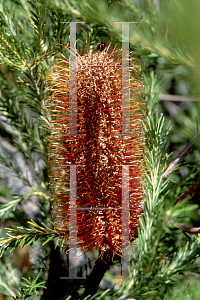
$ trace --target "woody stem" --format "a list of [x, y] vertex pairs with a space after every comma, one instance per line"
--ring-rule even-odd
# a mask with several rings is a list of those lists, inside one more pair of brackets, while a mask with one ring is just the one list
[[106, 250], [103, 256], [103, 260], [101, 256], [96, 260], [93, 270], [87, 279], [86, 278], [85, 289], [84, 293], [82, 297], [83, 300], [86, 296], [91, 295], [91, 296], [95, 294], [102, 279], [105, 273], [109, 269], [113, 262], [113, 260], [118, 260], [120, 259], [118, 255], [115, 255], [112, 261], [113, 254], [111, 250]]

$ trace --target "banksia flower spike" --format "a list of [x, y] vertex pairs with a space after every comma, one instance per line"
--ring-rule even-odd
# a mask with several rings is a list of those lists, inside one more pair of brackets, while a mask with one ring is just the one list
[[122, 252], [122, 166], [129, 166], [129, 241], [137, 236], [139, 216], [142, 212], [142, 205], [144, 198], [141, 179], [144, 175], [142, 167], [143, 162], [143, 152], [145, 140], [142, 130], [142, 122], [145, 118], [145, 104], [142, 95], [144, 86], [141, 81], [135, 78], [139, 70], [134, 59], [130, 60], [130, 76], [129, 80], [130, 96], [130, 132], [127, 136], [121, 132], [122, 124], [122, 55], [120, 50], [115, 50], [109, 55], [107, 46], [103, 51], [81, 56], [76, 54], [77, 117], [77, 134], [69, 135], [69, 94], [70, 67], [68, 58], [61, 56], [59, 61], [54, 65], [46, 81], [46, 90], [49, 95], [46, 101], [46, 116], [48, 120], [47, 135], [49, 172], [52, 209], [55, 225], [60, 234], [65, 237], [65, 242], [69, 243], [70, 199], [70, 166], [76, 165], [77, 187], [77, 197], [76, 201], [77, 209], [76, 216], [77, 236], [78, 246], [86, 251], [100, 249], [102, 258], [105, 250], [111, 250], [113, 254]]

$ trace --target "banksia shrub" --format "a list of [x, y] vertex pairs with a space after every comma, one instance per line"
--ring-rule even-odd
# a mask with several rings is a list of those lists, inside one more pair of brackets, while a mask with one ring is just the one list
[[130, 94], [130, 134], [122, 134], [122, 55], [120, 50], [115, 50], [109, 55], [107, 46], [103, 51], [81, 56], [77, 54], [76, 61], [77, 97], [77, 135], [70, 135], [69, 128], [69, 89], [70, 71], [69, 60], [62, 55], [52, 69], [46, 81], [46, 90], [48, 94], [46, 101], [46, 116], [48, 120], [47, 135], [49, 172], [52, 209], [55, 225], [60, 234], [65, 237], [65, 242], [69, 243], [70, 199], [70, 165], [76, 165], [77, 183], [77, 213], [76, 217], [77, 223], [77, 236], [78, 246], [86, 251], [100, 249], [102, 257], [105, 251], [110, 249], [114, 253], [120, 254], [122, 250], [122, 166], [129, 166], [129, 240], [137, 236], [137, 231], [139, 216], [142, 212], [142, 204], [144, 200], [144, 196], [141, 181], [144, 175], [142, 167], [143, 163], [143, 151], [145, 143], [142, 126], [142, 122], [145, 118], [146, 111], [143, 96], [143, 83], [137, 78], [139, 69], [134, 59], [130, 59], [130, 76], [129, 80]]

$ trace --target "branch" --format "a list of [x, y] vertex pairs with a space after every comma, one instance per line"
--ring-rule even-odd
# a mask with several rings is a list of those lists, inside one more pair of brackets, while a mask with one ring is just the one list
[[[191, 233], [195, 234], [200, 233], [200, 227], [190, 227], [185, 225], [181, 223], [177, 223], [175, 224], [174, 225], [174, 229], [180, 229], [184, 231], [185, 232]], [[173, 224], [173, 221], [167, 221], [167, 223], [172, 224]]]
[[113, 254], [111, 250], [108, 250], [104, 252], [103, 260], [101, 256], [97, 259], [94, 267], [93, 270], [87, 279], [86, 278], [85, 288], [84, 295], [83, 293], [82, 299], [89, 295], [91, 296], [95, 294], [102, 279], [106, 271], [108, 271], [114, 260], [120, 260], [120, 256], [118, 255], [116, 255], [113, 257]]
[[[189, 195], [193, 196], [198, 193], [199, 193], [200, 189], [200, 181], [184, 193], [178, 197], [175, 201], [174, 205], [178, 204], [180, 202], [186, 197]], [[184, 231], [184, 232], [193, 233], [200, 233], [200, 227], [190, 227], [185, 225], [181, 223], [178, 223], [174, 224], [174, 229], [180, 229]], [[167, 223], [171, 224], [174, 222], [169, 220]]]
[[159, 93], [158, 97], [159, 97], [160, 100], [169, 101], [179, 102], [180, 101], [200, 101], [200, 98], [189, 96], [178, 95], [174, 95]]
[[178, 197], [175, 201], [174, 205], [175, 205], [183, 200], [186, 196], [190, 195], [193, 196], [197, 193], [199, 193], [200, 189], [200, 181], [184, 193]]
[[176, 159], [171, 162], [165, 171], [162, 177], [164, 179], [166, 179], [168, 176], [178, 165], [193, 149], [194, 148], [196, 143], [199, 141], [200, 135], [200, 133], [193, 141], [189, 143], [190, 144], [186, 146], [177, 157]]

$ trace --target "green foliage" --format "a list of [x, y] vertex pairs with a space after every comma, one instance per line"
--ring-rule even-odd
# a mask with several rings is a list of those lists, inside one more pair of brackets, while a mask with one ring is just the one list
[[194, 278], [193, 281], [189, 280], [191, 281], [183, 282], [181, 285], [181, 286], [174, 288], [173, 292], [168, 293], [164, 298], [164, 300], [174, 300], [172, 299], [180, 300], [184, 299], [186, 300], [190, 300], [190, 299], [194, 300], [198, 300], [200, 296], [200, 291], [198, 281], [197, 282]]
[[14, 297], [16, 294], [18, 286], [19, 288], [20, 282], [19, 271], [15, 268], [13, 268], [11, 261], [7, 258], [6, 258], [2, 261], [0, 261], [0, 292], [1, 292], [5, 295]]
[[38, 275], [35, 277], [31, 279], [30, 276], [28, 279], [23, 277], [21, 278], [25, 281], [21, 283], [22, 285], [20, 292], [20, 295], [15, 295], [17, 296], [13, 298], [16, 300], [23, 300], [27, 299], [33, 295], [33, 292], [35, 295], [39, 295], [39, 291], [36, 289], [47, 288], [44, 286], [45, 282], [37, 282], [41, 274], [41, 270]]
[[157, 77], [153, 71], [150, 73], [150, 77], [144, 75], [145, 95], [146, 96], [147, 110], [148, 114], [150, 117], [155, 109], [155, 108], [159, 101], [158, 95], [161, 89], [161, 80], [157, 78]]
[[111, 6], [108, 1], [102, 0], [97, 3], [91, 0], [85, 1], [59, 1], [65, 5], [72, 12], [75, 17], [80, 18], [86, 22], [98, 23], [107, 28], [115, 35], [117, 34], [121, 40], [121, 25], [113, 22], [119, 21], [122, 22], [138, 22], [138, 24], [132, 24], [130, 27], [130, 41], [137, 49], [139, 44], [144, 49], [149, 52], [153, 52], [157, 53], [161, 56], [175, 62], [179, 62], [190, 67], [193, 66], [193, 62], [190, 56], [188, 55], [180, 49], [173, 49], [167, 30], [167, 27], [163, 26], [163, 14], [164, 8], [160, 15], [158, 9], [153, 1], [141, 1], [142, 5], [138, 5], [137, 1], [114, 1]]
[[11, 248], [10, 252], [13, 253], [18, 246], [22, 248], [26, 245], [34, 244], [40, 240], [44, 240], [43, 245], [44, 245], [49, 242], [57, 236], [57, 235], [56, 231], [50, 228], [46, 225], [42, 223], [43, 227], [42, 227], [37, 224], [32, 220], [28, 222], [33, 227], [26, 227], [8, 228], [6, 229], [10, 232], [6, 234], [10, 237], [8, 238], [1, 238], [0, 241], [0, 257], [2, 256], [7, 248]]
[[[168, 244], [170, 228], [174, 228], [168, 222], [174, 219], [174, 223], [178, 221], [176, 217], [180, 217], [183, 212], [187, 212], [196, 208], [194, 205], [183, 208], [183, 203], [180, 203], [169, 210], [165, 211], [165, 204], [168, 194], [168, 180], [164, 181], [162, 178], [162, 174], [165, 168], [166, 161], [168, 158], [166, 155], [166, 146], [169, 138], [170, 126], [165, 127], [165, 120], [162, 114], [160, 115], [152, 113], [148, 116], [145, 128], [147, 136], [147, 149], [145, 155], [145, 159], [147, 167], [146, 174], [146, 178], [147, 182], [144, 186], [146, 198], [146, 203], [144, 209], [144, 215], [140, 219], [140, 226], [137, 247], [134, 251], [134, 256], [132, 262], [133, 270], [123, 284], [119, 292], [117, 292], [117, 296], [124, 295], [116, 299], [128, 299], [137, 296], [144, 296], [151, 297], [158, 296], [162, 298], [168, 287], [177, 280], [177, 275], [189, 270], [193, 270], [197, 257], [199, 257], [199, 252], [200, 238], [193, 238], [183, 246], [175, 251]], [[156, 87], [154, 82], [151, 87], [153, 92], [155, 92], [154, 87]], [[155, 104], [154, 93], [154, 97], [149, 98]]]
[[[55, 230], [46, 225], [51, 218], [49, 201], [47, 157], [46, 149], [44, 103], [45, 99], [44, 80], [49, 71], [49, 67], [56, 59], [54, 55], [58, 52], [68, 56], [66, 49], [69, 39], [69, 23], [73, 17], [84, 22], [77, 25], [77, 50], [82, 55], [85, 51], [91, 51], [100, 41], [105, 44], [111, 40], [111, 51], [114, 46], [121, 47], [121, 25], [113, 21], [139, 22], [130, 25], [130, 46], [140, 60], [144, 74], [145, 94], [147, 105], [147, 120], [144, 124], [144, 130], [147, 140], [145, 159], [147, 167], [144, 188], [146, 199], [144, 214], [140, 219], [139, 236], [134, 245], [129, 275], [118, 290], [100, 290], [93, 296], [84, 298], [104, 300], [117, 299], [199, 299], [199, 291], [198, 284], [194, 284], [192, 275], [199, 276], [199, 246], [200, 240], [197, 235], [184, 235], [181, 230], [174, 230], [175, 225], [180, 222], [192, 226], [200, 221], [196, 205], [187, 205], [188, 199], [194, 200], [192, 195], [176, 205], [173, 204], [177, 197], [199, 181], [199, 144], [181, 167], [185, 172], [182, 176], [180, 165], [167, 181], [162, 178], [163, 173], [172, 157], [170, 151], [177, 153], [198, 133], [199, 111], [199, 101], [178, 105], [171, 102], [168, 115], [164, 117], [167, 105], [159, 101], [159, 92], [170, 93], [170, 85], [174, 79], [178, 87], [187, 83], [187, 94], [199, 96], [199, 37], [198, 33], [200, 5], [195, 1], [171, 0], [167, 2], [148, 0], [139, 1], [121, 0], [78, 1], [68, 0], [50, 0], [46, 1], [36, 0], [0, 0], [0, 120], [0, 163], [9, 173], [22, 183], [24, 187], [21, 192], [15, 193], [4, 181], [0, 190], [0, 217], [3, 227], [14, 226], [7, 229], [9, 237], [5, 237], [2, 231], [0, 241], [0, 251], [2, 258], [0, 265], [0, 290], [7, 296], [12, 296], [14, 300], [40, 297], [39, 291], [44, 288], [45, 281], [38, 283], [41, 272], [35, 277], [31, 273], [29, 278], [23, 278], [20, 290], [20, 278], [24, 275], [14, 268], [7, 257], [9, 250], [12, 254], [18, 246], [32, 245], [41, 240], [44, 246], [55, 239], [57, 245], [62, 238]], [[37, 197], [38, 216], [30, 222], [30, 215], [23, 210], [24, 203], [31, 203], [33, 197]], [[23, 160], [26, 170], [15, 162], [14, 151]], [[77, 288], [78, 294], [82, 295], [83, 286], [81, 282]], [[4, 144], [15, 150], [9, 152]], [[184, 287], [183, 278], [189, 279]], [[65, 299], [72, 299], [72, 295], [66, 295]], [[45, 249], [45, 260], [49, 255]]]

